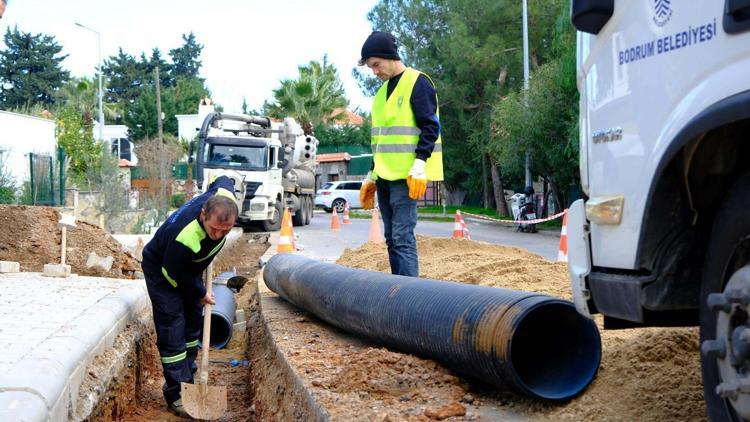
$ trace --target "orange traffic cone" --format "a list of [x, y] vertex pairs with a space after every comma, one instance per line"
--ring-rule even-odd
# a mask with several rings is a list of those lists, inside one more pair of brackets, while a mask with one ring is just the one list
[[340, 230], [340, 226], [338, 216], [335, 207], [334, 207], [332, 211], [332, 215], [331, 228], [332, 231], [338, 231]]
[[368, 242], [381, 243], [383, 242], [379, 216], [377, 208], [374, 208], [372, 212], [372, 216], [370, 229]]
[[288, 227], [291, 234], [291, 243], [294, 251], [298, 250], [297, 249], [296, 242], [297, 235], [294, 232], [293, 225], [290, 208], [286, 208], [287, 220]]
[[294, 252], [295, 248], [294, 234], [292, 227], [291, 214], [289, 208], [285, 208], [282, 220], [277, 248], [277, 253]]
[[350, 222], [349, 209], [349, 205], [348, 200], [346, 203], [345, 201], [345, 206], [343, 215], [343, 219], [342, 224], [347, 225], [351, 224]]
[[561, 233], [557, 261], [560, 262], [568, 262], [568, 257], [567, 234], [567, 223], [568, 213], [566, 212], [563, 217]]
[[454, 228], [452, 238], [462, 238], [471, 239], [468, 228], [461, 215], [460, 210], [457, 210], [454, 219]]

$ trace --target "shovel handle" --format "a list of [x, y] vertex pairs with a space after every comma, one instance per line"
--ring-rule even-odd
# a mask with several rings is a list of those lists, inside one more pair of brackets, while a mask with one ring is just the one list
[[[208, 373], [209, 357], [210, 339], [211, 317], [212, 304], [204, 304], [204, 311], [203, 333], [202, 346], [202, 361], [200, 373], [200, 384], [207, 385], [208, 383]], [[211, 297], [212, 288], [213, 264], [210, 263], [206, 271], [205, 282], [206, 286], [207, 296]]]

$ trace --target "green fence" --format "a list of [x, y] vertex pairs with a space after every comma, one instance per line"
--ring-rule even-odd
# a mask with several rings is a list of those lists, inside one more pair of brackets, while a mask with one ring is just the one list
[[58, 149], [57, 154], [41, 154], [29, 153], [29, 180], [24, 183], [21, 199], [22, 203], [33, 205], [44, 205], [55, 206], [64, 204], [65, 198], [65, 182], [64, 165], [65, 157], [62, 149]]

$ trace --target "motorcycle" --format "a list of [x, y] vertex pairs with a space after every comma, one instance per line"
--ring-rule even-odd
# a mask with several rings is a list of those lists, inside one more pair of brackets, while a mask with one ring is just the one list
[[517, 194], [513, 196], [518, 195], [517, 200], [517, 213], [514, 209], [515, 218], [518, 223], [516, 229], [517, 232], [536, 233], [536, 225], [534, 224], [524, 223], [524, 221], [534, 220], [537, 218], [536, 214], [535, 205], [533, 200], [534, 194], [534, 188], [528, 185], [524, 190], [523, 194]]

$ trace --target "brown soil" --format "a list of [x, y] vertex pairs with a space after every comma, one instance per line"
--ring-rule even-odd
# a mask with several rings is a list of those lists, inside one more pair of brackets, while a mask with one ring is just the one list
[[[0, 260], [20, 262], [21, 271], [34, 272], [42, 272], [45, 264], [59, 264], [61, 259], [61, 231], [58, 227], [59, 214], [57, 210], [49, 207], [0, 205]], [[124, 251], [119, 242], [98, 227], [78, 220], [76, 228], [67, 230], [66, 241], [66, 264], [71, 265], [71, 272], [81, 275], [117, 278], [133, 278], [136, 271], [140, 271], [140, 263], [128, 252]], [[86, 263], [90, 252], [94, 252], [101, 257], [112, 256], [114, 260], [111, 270], [106, 272], [99, 270], [86, 268]]]
[[[437, 418], [434, 412], [442, 406], [454, 406], [455, 401], [472, 402], [465, 416], [453, 417], [448, 420], [471, 420], [477, 412], [487, 419], [486, 406], [495, 406], [525, 419], [542, 420], [585, 420], [589, 421], [638, 420], [680, 421], [706, 419], [700, 376], [698, 330], [694, 328], [656, 328], [604, 331], [599, 317], [597, 323], [601, 331], [603, 353], [600, 371], [592, 385], [580, 397], [561, 405], [550, 405], [532, 401], [508, 392], [485, 390], [478, 386], [469, 384], [434, 362], [384, 349], [355, 345], [331, 347], [321, 333], [314, 339], [326, 346], [298, 358], [292, 350], [290, 359], [302, 360], [298, 365], [317, 370], [311, 377], [313, 389], [335, 420], [346, 420], [347, 409], [377, 406], [382, 413], [370, 413], [374, 418], [397, 420]], [[539, 292], [566, 299], [571, 297], [566, 265], [550, 262], [520, 249], [460, 239], [444, 239], [418, 237], [421, 277]], [[384, 244], [369, 243], [355, 250], [346, 250], [337, 264], [389, 273], [387, 254]], [[363, 416], [361, 420], [374, 420]]]

